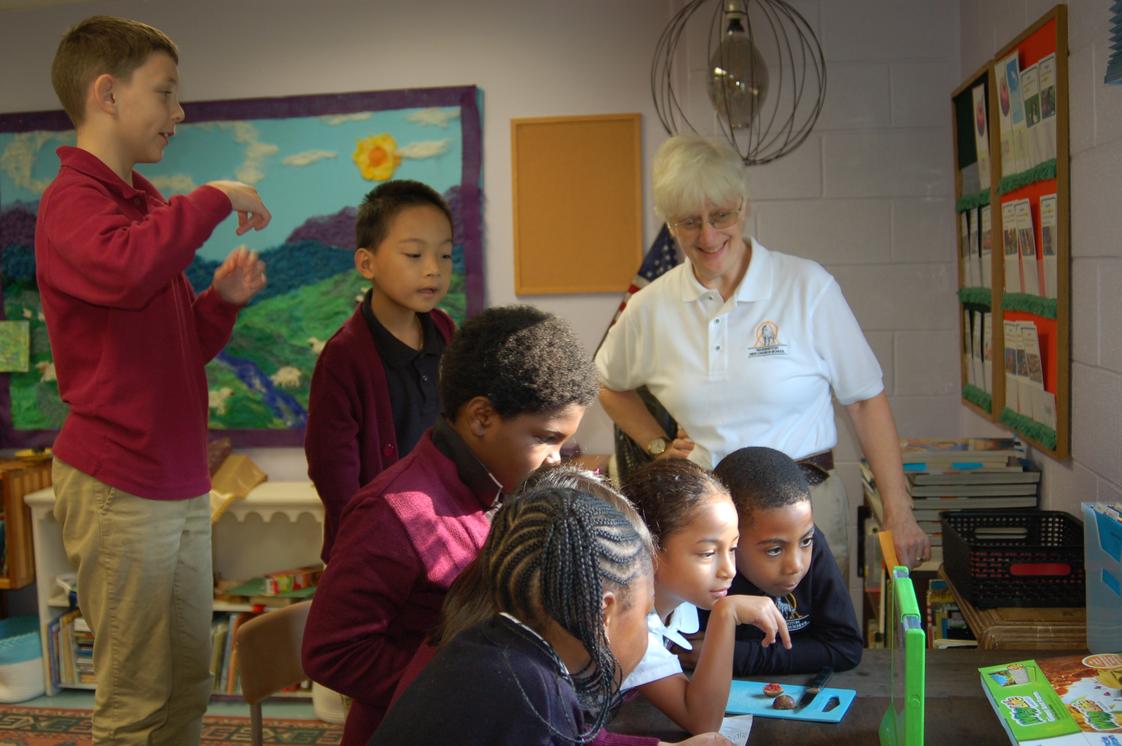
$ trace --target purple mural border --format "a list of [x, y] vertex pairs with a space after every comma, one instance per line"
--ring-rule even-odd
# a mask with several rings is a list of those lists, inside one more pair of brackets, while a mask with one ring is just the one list
[[[485, 302], [482, 203], [482, 121], [479, 101], [480, 91], [476, 86], [443, 87], [196, 102], [183, 104], [187, 123], [233, 119], [262, 119], [328, 115], [392, 109], [458, 106], [462, 110], [460, 115], [463, 159], [461, 180], [463, 241], [466, 273], [466, 312], [469, 317], [483, 310]], [[13, 430], [8, 374], [0, 374], [0, 447], [49, 447], [58, 433], [54, 430]], [[211, 430], [211, 437], [229, 437], [234, 447], [291, 447], [304, 445], [304, 429], [256, 430], [233, 429]], [[0, 133], [40, 130], [55, 131], [72, 129], [73, 125], [62, 110], [0, 114]], [[0, 318], [3, 314], [2, 290], [0, 290]]]

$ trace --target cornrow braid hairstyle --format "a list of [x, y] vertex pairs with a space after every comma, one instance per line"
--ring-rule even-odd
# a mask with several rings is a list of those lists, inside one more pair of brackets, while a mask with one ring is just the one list
[[588, 494], [567, 488], [543, 488], [529, 493], [498, 510], [482, 557], [491, 581], [495, 610], [513, 615], [535, 630], [544, 630], [551, 619], [579, 641], [590, 655], [590, 662], [582, 671], [570, 672], [582, 706], [594, 716], [588, 731], [574, 735], [554, 733], [584, 744], [593, 738], [603, 726], [618, 696], [622, 673], [607, 640], [602, 609], [603, 594], [607, 589], [615, 592], [626, 610], [630, 600], [629, 588], [651, 574], [651, 559], [648, 547], [628, 519], [615, 508]]
[[708, 501], [714, 494], [727, 495], [726, 489], [717, 478], [693, 462], [683, 458], [663, 458], [646, 464], [631, 473], [622, 486], [623, 493], [631, 499], [646, 523], [657, 545], [663, 543], [667, 537], [686, 526], [690, 521], [695, 510]]
[[[496, 613], [484, 561], [481, 557], [477, 557], [460, 574], [449, 589], [442, 606], [441, 620], [429, 637], [429, 643], [438, 646], [449, 641], [461, 632], [487, 620]], [[638, 534], [648, 554], [653, 554], [652, 540], [646, 525], [632, 503], [608, 484], [601, 476], [571, 463], [556, 465], [543, 465], [529, 475], [514, 494], [505, 501], [508, 505], [519, 496], [542, 488], [568, 488], [584, 492], [607, 503], [624, 515]], [[492, 530], [487, 541], [498, 535]]]
[[810, 499], [810, 487], [801, 468], [787, 455], [777, 450], [765, 447], [745, 447], [728, 454], [717, 466], [714, 473], [728, 487], [741, 521], [757, 510], [781, 507]]

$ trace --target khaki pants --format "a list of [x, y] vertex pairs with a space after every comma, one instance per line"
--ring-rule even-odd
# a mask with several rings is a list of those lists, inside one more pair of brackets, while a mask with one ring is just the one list
[[815, 525], [825, 536], [841, 572], [843, 581], [847, 587], [849, 578], [848, 503], [843, 482], [832, 469], [827, 480], [810, 488]]
[[79, 605], [95, 636], [93, 661], [97, 679], [92, 727], [94, 743], [128, 746], [135, 744], [198, 745], [212, 682], [209, 666], [213, 586], [208, 495], [177, 501], [148, 500], [116, 489], [56, 459], [53, 468], [55, 515], [62, 528], [64, 547], [70, 561], [77, 569]]

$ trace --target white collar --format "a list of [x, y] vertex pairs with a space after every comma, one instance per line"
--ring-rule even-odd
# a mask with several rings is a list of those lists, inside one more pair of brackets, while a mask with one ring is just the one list
[[697, 609], [692, 603], [684, 602], [672, 611], [667, 622], [663, 623], [656, 611], [648, 615], [648, 628], [650, 632], [663, 638], [686, 650], [692, 650], [692, 644], [683, 636], [687, 634], [693, 634], [699, 631], [699, 618]]
[[[769, 251], [753, 238], [747, 238], [751, 254], [748, 268], [733, 294], [736, 302], [751, 302], [766, 299], [772, 294], [773, 269]], [[687, 258], [683, 268], [680, 290], [682, 301], [696, 301], [711, 291], [699, 282], [693, 272], [692, 267]]]

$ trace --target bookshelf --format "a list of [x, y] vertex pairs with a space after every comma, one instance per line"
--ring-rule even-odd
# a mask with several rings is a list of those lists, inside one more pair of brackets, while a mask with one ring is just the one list
[[48, 487], [51, 483], [51, 460], [41, 458], [0, 460], [0, 514], [3, 518], [3, 555], [0, 559], [0, 590], [13, 590], [25, 587], [35, 581], [30, 512], [22, 499], [27, 493]]
[[[318, 563], [322, 537], [323, 506], [310, 482], [266, 482], [253, 490], [248, 497], [233, 504], [213, 527], [213, 558], [216, 577], [220, 579], [244, 579], [282, 568]], [[54, 581], [60, 575], [74, 572], [63, 549], [60, 527], [53, 515], [54, 495], [52, 489], [43, 489], [27, 494], [25, 501], [31, 512], [35, 572], [38, 578], [37, 599], [42, 647], [44, 651], [44, 684], [48, 696], [58, 692], [51, 679], [48, 656], [49, 644], [48, 628], [55, 619], [63, 615], [69, 606], [65, 593]], [[251, 610], [247, 605], [215, 603], [216, 614]], [[92, 688], [92, 686], [67, 684], [65, 688]]]
[[959, 309], [962, 401], [971, 411], [1009, 429], [1042, 452], [1061, 460], [1069, 457], [1071, 398], [1070, 202], [1067, 21], [1066, 6], [1059, 4], [1041, 17], [956, 88], [951, 97], [959, 271]]

